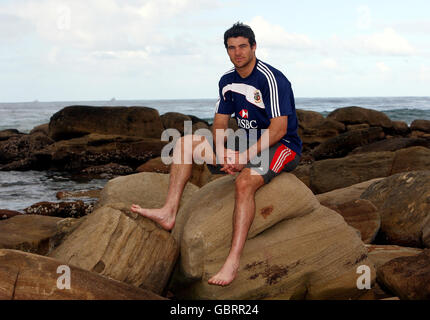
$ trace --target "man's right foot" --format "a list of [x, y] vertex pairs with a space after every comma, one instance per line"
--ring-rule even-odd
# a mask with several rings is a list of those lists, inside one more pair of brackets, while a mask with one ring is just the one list
[[139, 205], [133, 204], [130, 209], [133, 212], [141, 214], [143, 216], [148, 218], [157, 223], [164, 229], [168, 231], [169, 231], [174, 228], [175, 220], [175, 215], [170, 212], [167, 212], [164, 208], [158, 209], [145, 209], [140, 207]]

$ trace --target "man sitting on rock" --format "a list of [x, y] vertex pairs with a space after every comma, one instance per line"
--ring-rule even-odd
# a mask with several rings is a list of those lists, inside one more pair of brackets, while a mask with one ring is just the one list
[[[255, 194], [258, 189], [283, 171], [293, 171], [299, 163], [302, 143], [297, 133], [298, 125], [293, 94], [289, 80], [278, 70], [256, 58], [256, 46], [255, 35], [250, 27], [241, 23], [237, 23], [224, 33], [224, 44], [234, 68], [223, 75], [219, 83], [219, 99], [216, 105], [215, 117], [212, 130], [215, 148], [215, 152], [208, 139], [204, 136], [186, 135], [178, 140], [173, 151], [173, 161], [170, 171], [169, 187], [165, 205], [159, 209], [145, 209], [133, 203], [131, 210], [153, 220], [167, 230], [174, 228], [175, 220], [183, 190], [192, 173], [192, 161], [206, 162], [212, 173], [238, 174], [235, 180], [235, 207], [233, 215], [233, 232], [230, 252], [220, 271], [208, 280], [209, 284], [224, 286], [230, 284], [236, 276], [241, 256], [255, 213]], [[225, 148], [225, 135], [221, 138], [215, 133], [227, 130], [230, 117], [233, 112], [240, 128], [245, 129], [249, 141], [244, 148], [236, 147], [235, 151]], [[258, 163], [254, 163], [253, 159], [259, 158], [263, 153], [267, 157]]]

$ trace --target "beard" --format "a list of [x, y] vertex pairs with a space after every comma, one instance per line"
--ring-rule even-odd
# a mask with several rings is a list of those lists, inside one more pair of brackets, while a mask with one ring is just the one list
[[249, 58], [238, 63], [237, 63], [234, 61], [232, 61], [236, 69], [237, 68], [244, 68], [248, 66], [253, 60], [253, 57], [252, 56], [250, 57]]

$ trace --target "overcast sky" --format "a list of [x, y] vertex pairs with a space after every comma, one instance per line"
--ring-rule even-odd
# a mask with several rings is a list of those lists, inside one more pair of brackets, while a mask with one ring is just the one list
[[54, 101], [128, 99], [168, 99], [217, 98], [219, 76], [232, 67], [223, 45], [223, 33], [236, 21], [247, 23], [255, 30], [257, 44], [257, 57], [282, 71], [291, 82], [296, 97], [407, 96], [430, 96], [430, 2], [426, 0], [393, 1], [315, 0], [290, 1], [158, 0], [75, 0], [71, 1], [51, 0], [0, 0], [0, 102], [31, 101]]

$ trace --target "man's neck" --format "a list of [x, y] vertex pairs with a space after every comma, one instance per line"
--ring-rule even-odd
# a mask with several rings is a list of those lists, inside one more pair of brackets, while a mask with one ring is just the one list
[[245, 66], [241, 68], [236, 68], [237, 73], [239, 74], [241, 78], [245, 78], [249, 76], [252, 72], [255, 66], [256, 62], [256, 57], [254, 56], [252, 60]]

